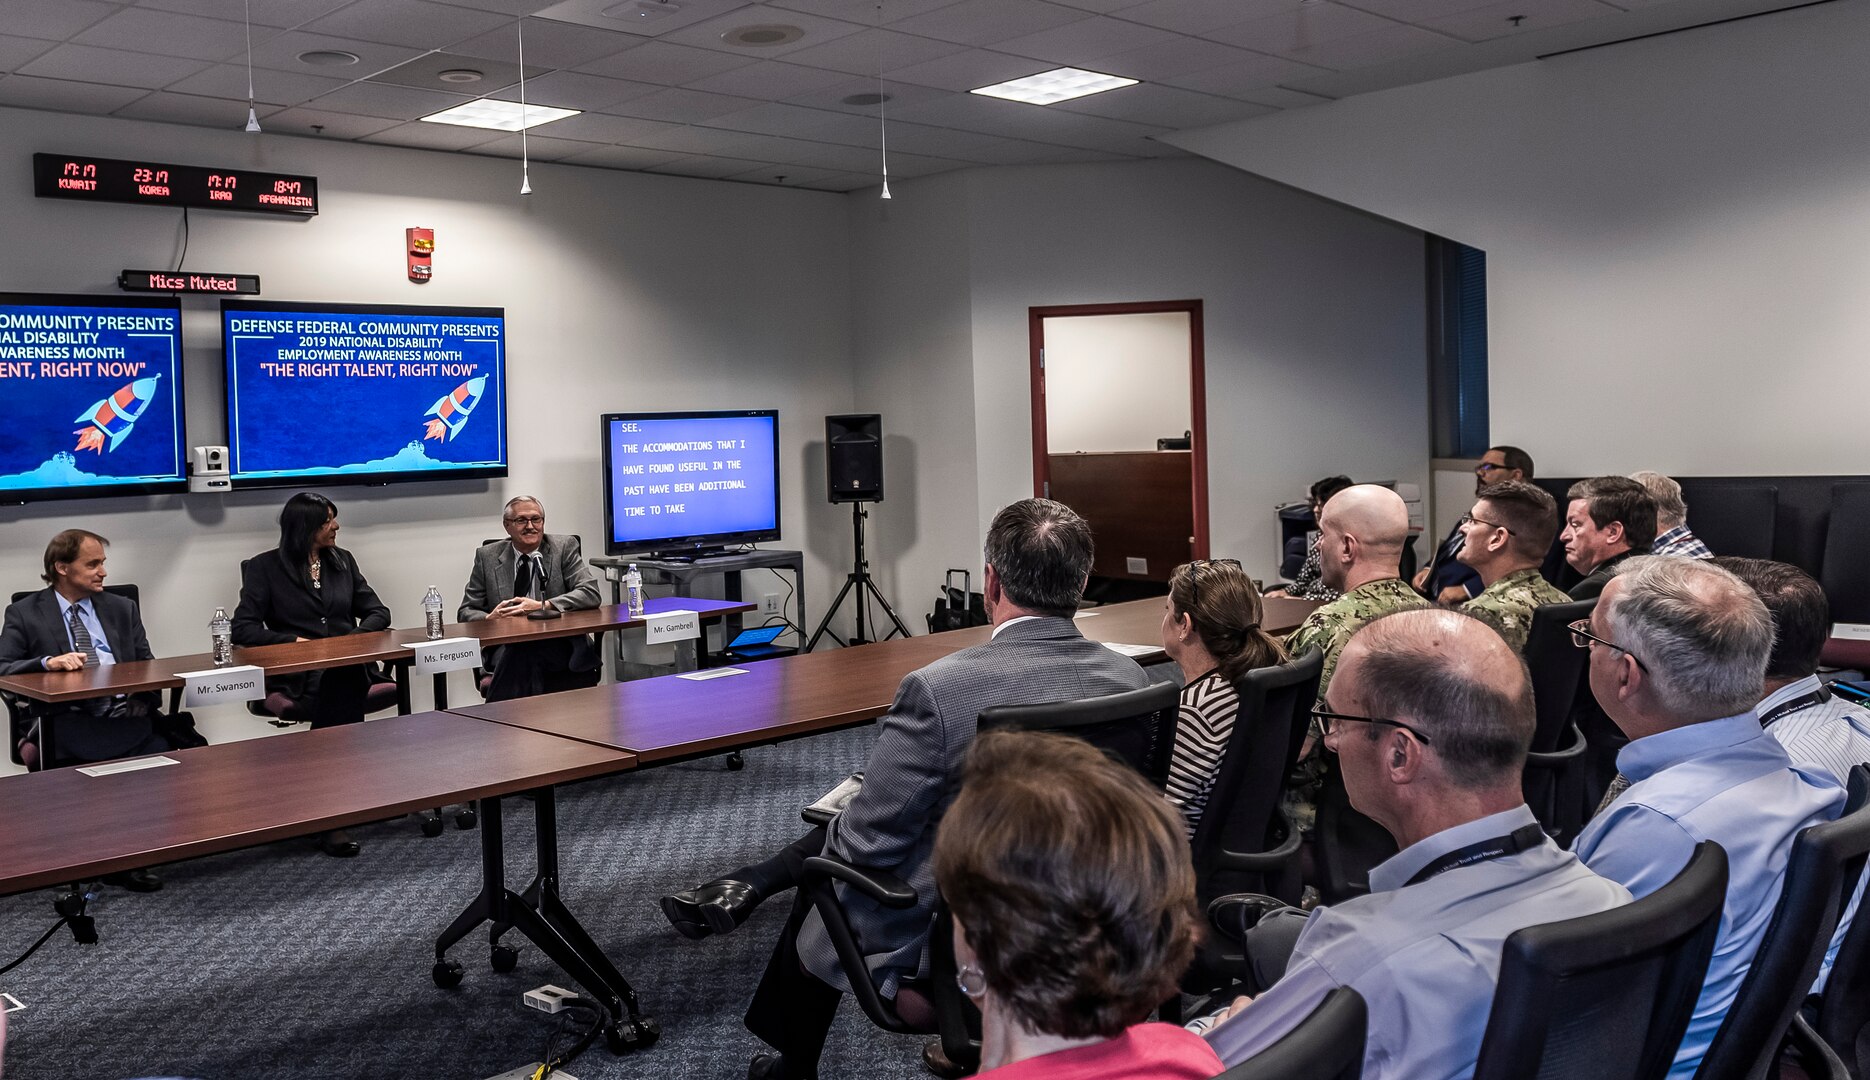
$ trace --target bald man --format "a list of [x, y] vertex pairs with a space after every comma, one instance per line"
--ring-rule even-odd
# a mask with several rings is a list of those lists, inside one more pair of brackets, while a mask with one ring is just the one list
[[1401, 554], [1408, 535], [1408, 511], [1403, 499], [1389, 488], [1366, 484], [1349, 487], [1330, 498], [1321, 512], [1319, 545], [1321, 581], [1342, 595], [1313, 611], [1285, 642], [1293, 657], [1315, 647], [1325, 653], [1318, 698], [1322, 701], [1336, 667], [1340, 650], [1357, 628], [1387, 613], [1424, 607], [1429, 603], [1400, 577]]

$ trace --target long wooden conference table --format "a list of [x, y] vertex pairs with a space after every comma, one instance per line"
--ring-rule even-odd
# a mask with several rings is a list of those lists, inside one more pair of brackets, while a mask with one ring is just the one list
[[[61, 768], [0, 779], [0, 819], [8, 822], [8, 841], [0, 851], [0, 896], [345, 827], [451, 802], [479, 799], [483, 874], [479, 894], [438, 938], [433, 979], [444, 988], [459, 983], [463, 969], [445, 953], [478, 925], [489, 922], [492, 962], [498, 967], [515, 955], [499, 941], [508, 929], [520, 930], [606, 1011], [605, 1034], [613, 1053], [650, 1046], [659, 1035], [625, 978], [559, 900], [555, 786], [704, 754], [741, 749], [869, 721], [886, 712], [903, 675], [989, 637], [985, 627], [746, 664], [736, 675], [696, 672], [301, 733], [197, 748], [121, 764], [154, 766], [91, 775]], [[538, 865], [531, 884], [518, 893], [505, 884], [501, 799], [523, 791], [535, 795]], [[1160, 640], [1161, 600], [1102, 607], [1078, 620], [1087, 638], [1145, 647]], [[1296, 625], [1313, 603], [1269, 600], [1266, 624], [1275, 633]]]

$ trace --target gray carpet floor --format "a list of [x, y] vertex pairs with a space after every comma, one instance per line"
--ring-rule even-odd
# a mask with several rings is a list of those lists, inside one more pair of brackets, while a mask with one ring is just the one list
[[[63, 931], [0, 983], [28, 1007], [9, 1016], [6, 1080], [144, 1077], [479, 1080], [539, 1060], [558, 1019], [524, 1008], [519, 995], [541, 983], [569, 981], [517, 933], [506, 940], [522, 946], [518, 970], [496, 975], [488, 965], [484, 929], [454, 948], [468, 975], [456, 990], [437, 990], [429, 978], [434, 938], [474, 894], [479, 876], [478, 833], [453, 829], [429, 840], [406, 818], [353, 830], [365, 849], [356, 860], [330, 859], [301, 839], [163, 867], [164, 891], [139, 896], [106, 886], [91, 906], [102, 941], [82, 948]], [[797, 810], [862, 763], [875, 729], [868, 727], [751, 751], [745, 771], [729, 771], [715, 758], [570, 786], [560, 794], [561, 856], [567, 905], [628, 977], [664, 1033], [656, 1047], [615, 1058], [598, 1041], [568, 1068], [580, 1078], [738, 1078], [758, 1045], [739, 1019], [786, 915], [786, 901], [768, 903], [736, 934], [692, 943], [677, 936], [661, 916], [656, 898], [766, 855], [804, 831]], [[847, 1000], [825, 1053], [825, 1077], [918, 1078], [920, 1040], [877, 1031]], [[0, 898], [0, 963], [23, 951], [52, 921], [51, 892]], [[508, 884], [522, 888], [533, 864], [531, 803], [507, 801]]]

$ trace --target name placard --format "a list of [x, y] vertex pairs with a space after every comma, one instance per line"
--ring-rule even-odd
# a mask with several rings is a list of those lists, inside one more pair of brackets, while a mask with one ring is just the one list
[[1836, 638], [1856, 640], [1870, 640], [1870, 624], [1838, 623], [1833, 625], [1832, 636]]
[[252, 665], [223, 667], [194, 672], [174, 673], [184, 681], [183, 705], [190, 708], [218, 704], [263, 699], [266, 693], [264, 668]]
[[403, 645], [412, 651], [414, 671], [419, 674], [434, 674], [475, 668], [480, 664], [481, 647], [478, 639], [470, 637], [457, 637]]
[[644, 615], [645, 641], [649, 645], [695, 639], [700, 635], [700, 619], [697, 611], [678, 609]]

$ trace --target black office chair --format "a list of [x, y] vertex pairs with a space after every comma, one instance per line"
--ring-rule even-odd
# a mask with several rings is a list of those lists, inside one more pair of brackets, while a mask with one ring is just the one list
[[[858, 1005], [874, 1025], [895, 1033], [940, 1034], [944, 1053], [956, 1064], [979, 1064], [979, 1014], [957, 988], [946, 904], [939, 903], [930, 939], [931, 973], [927, 980], [903, 980], [895, 1001], [887, 1000], [867, 974], [865, 955], [836, 896], [835, 883], [842, 882], [883, 906], [908, 909], [919, 901], [916, 890], [897, 876], [879, 870], [853, 866], [829, 855], [807, 858], [801, 888], [820, 915]], [[1082, 738], [1134, 767], [1160, 789], [1166, 782], [1179, 714], [1179, 688], [1169, 683], [1155, 683], [1136, 690], [1089, 699], [1033, 705], [995, 707], [981, 712], [977, 730], [1034, 730], [1059, 732]], [[907, 1017], [899, 1006], [914, 1002], [929, 1009], [913, 1008]]]
[[1367, 1028], [1367, 1005], [1359, 994], [1347, 986], [1333, 990], [1305, 1020], [1266, 1050], [1220, 1074], [1217, 1080], [1358, 1080], [1362, 1077]]
[[1596, 1080], [1660, 1080], [1668, 1073], [1700, 992], [1720, 924], [1728, 875], [1726, 854], [1716, 843], [1702, 842], [1675, 879], [1643, 899], [1603, 912], [1521, 929], [1506, 939], [1489, 1021], [1479, 1051], [1474, 1080], [1566, 1080], [1587, 1075]]
[[[1277, 809], [1285, 778], [1290, 774], [1306, 733], [1322, 667], [1322, 652], [1314, 650], [1284, 664], [1250, 671], [1234, 686], [1239, 698], [1238, 713], [1191, 844], [1200, 904], [1229, 893], [1250, 892], [1273, 896], [1295, 905], [1301, 897], [1298, 863], [1301, 834]], [[1224, 979], [1239, 977], [1245, 959], [1226, 941], [1212, 938], [1204, 942], [1183, 988], [1191, 992], [1212, 989]]]
[[1397, 845], [1389, 832], [1352, 806], [1335, 760], [1331, 760], [1319, 786], [1313, 835], [1314, 884], [1325, 904], [1337, 903], [1369, 892], [1368, 876], [1371, 869], [1398, 853]]
[[[1870, 1076], [1870, 916], [1866, 916], [1860, 907], [1843, 939], [1813, 1023], [1814, 1033], [1828, 1045], [1851, 1078], [1861, 1080]], [[1847, 813], [1858, 810], [1870, 797], [1861, 769], [1853, 770]]]
[[[38, 751], [36, 726], [39, 702], [0, 690], [0, 700], [4, 701], [9, 716], [9, 735], [8, 744], [10, 760], [34, 772], [47, 766]], [[140, 604], [140, 594], [137, 586], [132, 583], [109, 583], [104, 586], [105, 591]], [[39, 590], [13, 592], [10, 603], [17, 603]]]
[[[1862, 873], [1870, 847], [1870, 808], [1863, 807], [1864, 792], [1870, 789], [1870, 770], [1861, 765], [1852, 770], [1851, 789], [1856, 807], [1832, 822], [1810, 826], [1794, 837], [1781, 895], [1745, 977], [1696, 1074], [1696, 1080], [1764, 1080], [1771, 1075], [1809, 988], [1813, 985], [1844, 906]], [[1825, 1045], [1802, 1031], [1793, 1034], [1794, 1044], [1807, 1056]]]
[[1572, 645], [1569, 624], [1589, 616], [1598, 601], [1592, 599], [1547, 605], [1535, 609], [1524, 652], [1531, 678], [1536, 714], [1535, 733], [1521, 783], [1528, 803], [1548, 833], [1563, 846], [1581, 830], [1588, 811], [1584, 804], [1582, 760], [1588, 746], [1572, 715], [1580, 693], [1588, 694], [1588, 653]]

